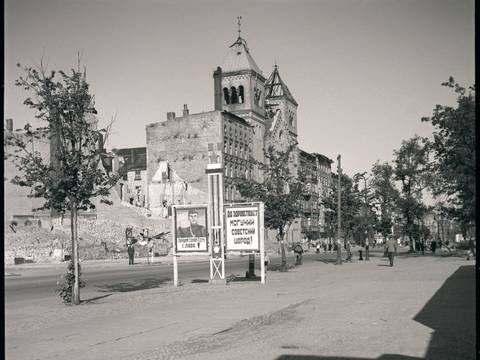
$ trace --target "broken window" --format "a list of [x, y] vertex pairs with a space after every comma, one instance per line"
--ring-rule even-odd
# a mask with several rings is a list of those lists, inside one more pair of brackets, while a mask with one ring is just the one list
[[225, 104], [230, 104], [230, 97], [228, 88], [224, 87], [226, 88], [223, 88], [224, 98]]

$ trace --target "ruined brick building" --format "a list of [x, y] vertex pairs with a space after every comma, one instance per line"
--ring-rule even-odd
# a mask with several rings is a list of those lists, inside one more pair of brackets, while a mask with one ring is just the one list
[[261, 175], [255, 161], [264, 162], [264, 147], [271, 145], [283, 150], [290, 144], [297, 144], [290, 165], [294, 174], [300, 167], [309, 169], [312, 185], [309, 189], [310, 197], [306, 193], [305, 221], [300, 219], [292, 227], [290, 236], [299, 239], [303, 230], [310, 226], [312, 231], [321, 232], [322, 211], [319, 201], [330, 181], [330, 165], [332, 161], [323, 155], [307, 153], [299, 149], [297, 138], [297, 110], [298, 104], [282, 79], [277, 65], [267, 79], [251, 55], [246, 41], [239, 35], [236, 41], [229, 47], [223, 62], [213, 73], [214, 96], [214, 110], [191, 115], [186, 104], [181, 117], [172, 112], [167, 113], [166, 119], [146, 126], [147, 152], [146, 206], [153, 212], [161, 212], [164, 205], [176, 204], [207, 203], [207, 178], [204, 171], [209, 162], [219, 162], [224, 170], [224, 198], [226, 202], [239, 202], [240, 198], [233, 179], [240, 176], [260, 181]]

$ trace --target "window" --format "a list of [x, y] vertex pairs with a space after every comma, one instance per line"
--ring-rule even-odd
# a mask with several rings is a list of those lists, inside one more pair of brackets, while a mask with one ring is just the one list
[[230, 101], [231, 99], [231, 104], [235, 104], [239, 102], [238, 101], [237, 91], [235, 87], [231, 87], [231, 96]]
[[239, 87], [239, 96], [238, 94], [239, 99], [239, 103], [244, 103], [244, 88], [241, 84]]
[[224, 100], [225, 104], [230, 104], [230, 97], [229, 93], [228, 88], [224, 87], [226, 88], [223, 88]]

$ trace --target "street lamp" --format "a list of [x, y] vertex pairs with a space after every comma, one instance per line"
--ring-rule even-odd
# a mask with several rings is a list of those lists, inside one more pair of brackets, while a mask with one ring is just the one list
[[362, 172], [364, 173], [359, 173], [355, 174], [353, 178], [356, 182], [360, 178], [362, 178], [364, 182], [364, 200], [365, 216], [367, 223], [367, 232], [365, 238], [364, 245], [365, 243], [365, 260], [368, 261], [369, 259], [369, 240], [370, 224], [367, 216], [368, 212], [368, 194], [367, 181], [366, 176], [367, 172]]

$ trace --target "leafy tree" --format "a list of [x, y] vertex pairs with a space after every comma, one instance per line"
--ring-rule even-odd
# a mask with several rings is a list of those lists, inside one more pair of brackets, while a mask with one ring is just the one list
[[431, 117], [423, 117], [422, 121], [430, 122], [434, 127], [433, 137], [428, 143], [432, 150], [435, 159], [434, 166], [435, 180], [432, 187], [434, 195], [447, 195], [446, 207], [450, 215], [460, 223], [463, 236], [467, 237], [467, 230], [475, 224], [475, 184], [476, 180], [475, 157], [475, 86], [471, 86], [468, 90], [458, 84], [451, 76], [448, 81], [441, 85], [453, 89], [457, 96], [457, 103], [456, 107], [437, 105]]
[[302, 211], [301, 201], [303, 196], [303, 185], [299, 178], [292, 175], [290, 166], [288, 166], [291, 155], [295, 148], [294, 144], [288, 147], [285, 151], [277, 150], [272, 146], [268, 147], [265, 151], [265, 164], [259, 163], [258, 165], [263, 174], [263, 182], [257, 182], [242, 178], [237, 180], [237, 188], [243, 198], [253, 201], [260, 201], [264, 203], [265, 207], [265, 212], [264, 216], [265, 226], [271, 229], [277, 230], [277, 239], [280, 243], [281, 251], [281, 265], [283, 269], [286, 267], [286, 256], [284, 238], [286, 228], [291, 225], [294, 219], [300, 216]]
[[385, 237], [390, 233], [393, 225], [393, 217], [396, 211], [396, 204], [398, 203], [399, 193], [395, 186], [394, 177], [394, 169], [389, 163], [379, 163], [378, 161], [372, 166], [371, 173], [372, 175], [369, 184], [371, 190], [372, 202], [377, 211], [378, 215], [376, 219], [376, 230]]
[[[354, 186], [353, 180], [346, 174], [342, 174], [340, 182], [341, 186], [341, 230], [344, 240], [351, 239], [356, 232], [358, 232], [359, 220], [358, 216], [362, 207], [362, 202], [359, 195], [358, 187]], [[325, 207], [326, 220], [329, 222], [329, 226], [333, 228], [337, 227], [337, 202], [338, 174], [332, 174], [332, 186], [330, 191], [324, 199], [322, 199], [322, 202]]]
[[401, 183], [401, 188], [400, 195], [397, 200], [397, 205], [403, 220], [404, 230], [409, 237], [410, 251], [414, 251], [413, 243], [414, 223], [421, 219], [423, 206], [422, 193], [426, 187], [430, 179], [429, 155], [428, 148], [423, 143], [424, 139], [416, 135], [411, 139], [403, 141], [399, 150], [394, 151], [394, 179]]
[[[25, 132], [21, 134], [9, 134], [6, 141], [11, 151], [7, 154], [20, 172], [11, 180], [14, 184], [31, 189], [30, 197], [45, 199], [43, 206], [34, 210], [48, 209], [63, 214], [70, 211], [74, 282], [72, 300], [76, 304], [80, 303], [79, 285], [78, 242], [77, 214], [79, 210], [95, 209], [93, 198], [100, 197], [101, 202], [111, 204], [107, 198], [110, 190], [118, 180], [117, 176], [107, 174], [100, 165], [102, 149], [98, 147], [99, 141], [108, 135], [110, 126], [105, 129], [97, 129], [96, 124], [94, 102], [84, 75], [80, 70], [80, 65], [69, 73], [51, 71], [49, 75], [42, 64], [38, 69], [30, 67], [23, 69], [25, 74], [16, 81], [16, 84], [34, 95], [25, 99], [24, 104], [35, 111], [37, 119], [46, 123], [46, 126], [33, 130], [30, 124], [25, 125]], [[28, 146], [28, 139], [43, 137], [50, 140], [50, 158], [45, 158], [37, 151]]]

